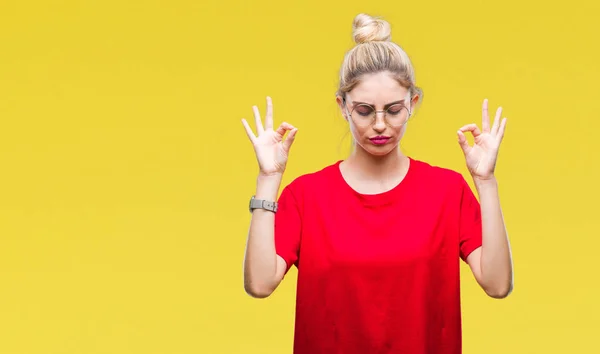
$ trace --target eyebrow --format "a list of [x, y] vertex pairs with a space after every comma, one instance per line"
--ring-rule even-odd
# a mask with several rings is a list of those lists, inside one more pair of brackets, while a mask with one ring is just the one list
[[[406, 101], [404, 100], [398, 100], [400, 101], [395, 101], [384, 105], [384, 109], [386, 109], [393, 105], [402, 103], [402, 104]], [[374, 107], [375, 107], [375, 105], [370, 103], [357, 101], [353, 101], [352, 104], [353, 107], [357, 105], [364, 104]]]

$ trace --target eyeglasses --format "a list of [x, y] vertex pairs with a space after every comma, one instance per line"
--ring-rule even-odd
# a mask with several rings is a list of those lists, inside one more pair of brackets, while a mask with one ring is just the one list
[[[370, 126], [376, 121], [377, 113], [379, 112], [384, 113], [384, 120], [386, 124], [392, 127], [400, 127], [406, 123], [410, 116], [410, 110], [402, 103], [396, 103], [389, 105], [384, 111], [377, 111], [373, 106], [363, 103], [356, 104], [348, 114], [357, 126], [364, 127]], [[342, 99], [347, 111], [348, 109], [346, 98]]]

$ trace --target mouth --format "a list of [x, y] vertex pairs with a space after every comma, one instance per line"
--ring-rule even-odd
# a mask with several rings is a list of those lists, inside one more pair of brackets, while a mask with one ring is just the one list
[[368, 139], [374, 144], [377, 145], [382, 145], [386, 143], [390, 140], [390, 137], [384, 136], [379, 136]]

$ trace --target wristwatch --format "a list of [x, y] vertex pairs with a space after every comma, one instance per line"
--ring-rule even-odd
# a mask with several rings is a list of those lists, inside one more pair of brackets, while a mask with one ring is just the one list
[[251, 213], [256, 209], [264, 209], [276, 213], [277, 211], [278, 206], [277, 202], [267, 201], [268, 200], [255, 199], [255, 196], [252, 196], [250, 200], [249, 206], [249, 210]]

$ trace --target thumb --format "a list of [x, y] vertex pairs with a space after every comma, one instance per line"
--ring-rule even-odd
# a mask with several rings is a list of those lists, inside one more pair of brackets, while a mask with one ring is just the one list
[[458, 143], [466, 156], [471, 148], [468, 143], [466, 138], [462, 131], [459, 130], [457, 133], [458, 137]]
[[289, 133], [283, 142], [283, 146], [286, 152], [290, 150], [291, 146], [293, 143], [295, 139], [296, 134], [298, 130], [297, 128], [293, 128]]

